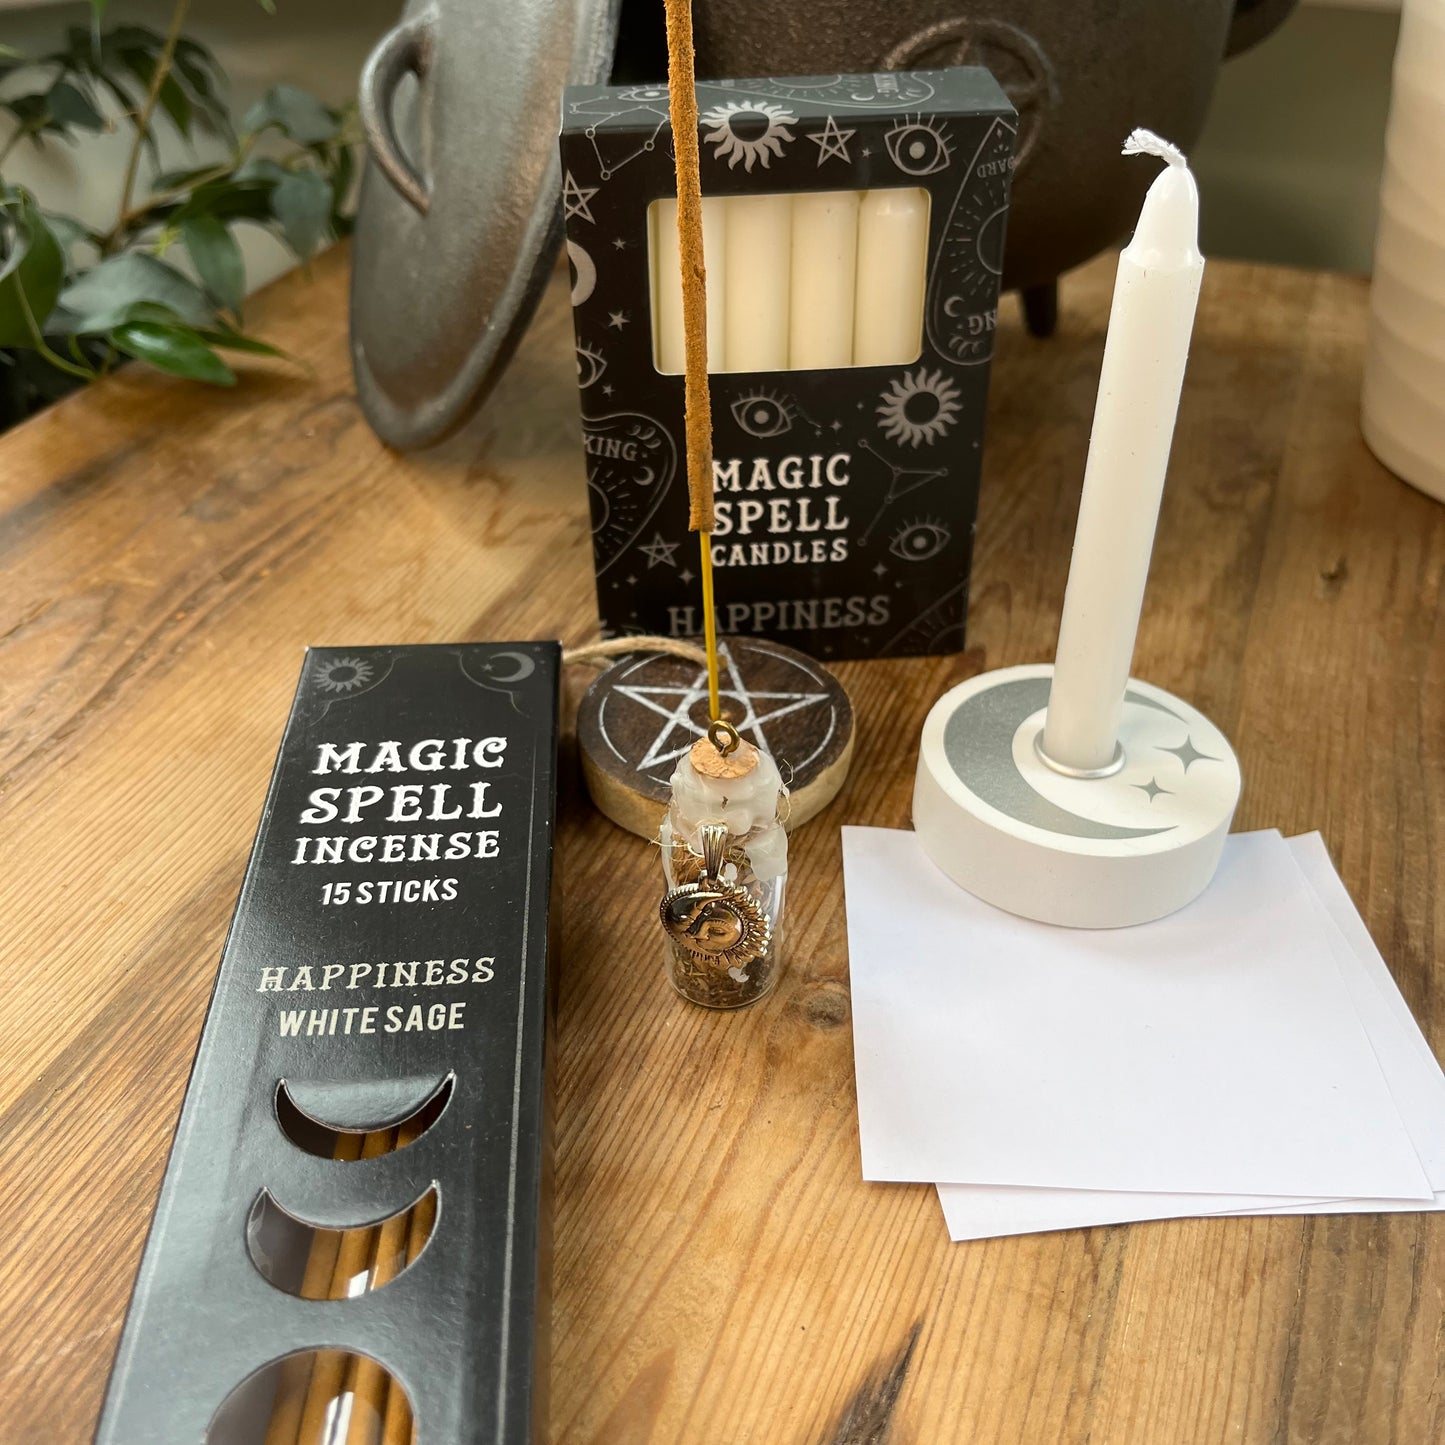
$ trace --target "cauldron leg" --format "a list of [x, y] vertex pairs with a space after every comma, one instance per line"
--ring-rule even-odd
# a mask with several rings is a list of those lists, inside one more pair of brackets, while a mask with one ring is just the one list
[[1020, 292], [1026, 326], [1031, 335], [1040, 338], [1046, 338], [1053, 335], [1057, 327], [1058, 315], [1058, 282], [1056, 280], [1039, 286], [1024, 288]]

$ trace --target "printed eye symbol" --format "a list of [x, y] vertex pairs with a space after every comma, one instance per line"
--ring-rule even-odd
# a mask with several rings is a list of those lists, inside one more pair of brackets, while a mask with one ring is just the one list
[[796, 413], [782, 398], [763, 392], [742, 395], [731, 403], [731, 413], [738, 426], [753, 437], [764, 438], [776, 436], [790, 430]]
[[578, 384], [580, 389], [585, 389], [597, 381], [606, 369], [606, 362], [601, 354], [582, 346], [577, 351]]
[[890, 540], [889, 551], [905, 561], [916, 562], [928, 561], [939, 554], [951, 540], [951, 534], [948, 528], [939, 522], [921, 519], [904, 525]]
[[899, 169], [910, 175], [923, 176], [942, 170], [948, 165], [951, 155], [943, 132], [920, 120], [913, 122], [901, 122], [886, 133], [884, 138], [890, 157]]

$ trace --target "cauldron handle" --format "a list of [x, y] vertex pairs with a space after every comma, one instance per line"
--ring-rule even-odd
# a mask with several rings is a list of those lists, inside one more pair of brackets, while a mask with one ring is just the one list
[[1233, 56], [1251, 48], [1272, 33], [1293, 11], [1297, 0], [1237, 0], [1226, 44], [1225, 57]]
[[430, 65], [435, 39], [435, 14], [430, 8], [404, 20], [386, 34], [368, 57], [360, 78], [358, 104], [364, 134], [372, 159], [399, 193], [423, 216], [430, 210], [431, 184], [413, 165], [398, 142], [393, 117], [393, 105], [397, 88], [408, 73], [423, 81]]

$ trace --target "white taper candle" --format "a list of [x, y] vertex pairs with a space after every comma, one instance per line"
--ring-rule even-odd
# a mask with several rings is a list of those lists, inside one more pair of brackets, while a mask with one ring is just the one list
[[859, 210], [853, 364], [858, 365], [881, 365], [913, 361], [920, 352], [925, 288], [929, 207], [927, 193], [917, 188], [892, 188], [865, 192]]
[[789, 367], [789, 341], [792, 196], [782, 195], [732, 196], [725, 199], [726, 233], [725, 279], [723, 300], [725, 368], [731, 371], [774, 370]]
[[859, 191], [799, 193], [793, 197], [790, 346], [789, 363], [792, 368], [844, 368], [852, 363]]
[[1148, 191], [1134, 236], [1119, 260], [1042, 745], [1046, 759], [1066, 769], [1086, 772], [1107, 769], [1114, 760], [1125, 690], [1135, 642], [1204, 263], [1198, 248], [1198, 194], [1183, 153], [1148, 131], [1136, 130], [1125, 144], [1124, 154], [1152, 154], [1169, 162]]
[[[658, 369], [665, 373], [680, 374], [686, 369], [679, 244], [677, 230], [677, 201], [673, 198], [663, 198], [653, 208], [653, 273], [657, 313], [655, 345]], [[707, 275], [707, 336], [709, 372], [718, 372], [726, 368], [723, 320], [724, 308], [723, 294], [726, 242], [723, 199], [705, 197], [702, 202], [704, 264]]]

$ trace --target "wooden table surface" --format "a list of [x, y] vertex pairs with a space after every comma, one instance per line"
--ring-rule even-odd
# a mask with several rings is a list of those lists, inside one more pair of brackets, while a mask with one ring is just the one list
[[[907, 826], [916, 736], [930, 702], [973, 669], [1049, 658], [1061, 599], [1113, 273], [1107, 258], [1068, 279], [1060, 336], [1040, 344], [1006, 320], [995, 367], [967, 654], [842, 666], [861, 728], [852, 778], [838, 802], [794, 838], [788, 974], [773, 998], [736, 1016], [690, 1009], [666, 988], [652, 915], [659, 884], [655, 853], [590, 811], [569, 758], [561, 830], [566, 897], [560, 993], [552, 1438], [569, 1444], [1134, 1445], [1424, 1444], [1445, 1438], [1445, 1220], [1420, 1215], [1173, 1221], [950, 1246], [933, 1189], [860, 1181], [838, 828], [845, 822]], [[595, 622], [569, 311], [559, 278], [495, 398], [464, 433], [432, 454], [397, 457], [372, 438], [353, 399], [346, 352], [344, 251], [265, 293], [247, 320], [312, 367], [253, 371], [226, 394], [131, 370], [59, 406], [0, 441], [0, 1290], [0, 1442], [61, 1445], [89, 1439], [304, 645], [591, 636]], [[1445, 1045], [1440, 892], [1445, 843], [1445, 509], [1388, 476], [1358, 439], [1357, 401], [1366, 290], [1358, 280], [1215, 262], [1207, 273], [1135, 671], [1199, 704], [1235, 741], [1246, 777], [1238, 828], [1322, 829], [1348, 886], [1437, 1052]]]

